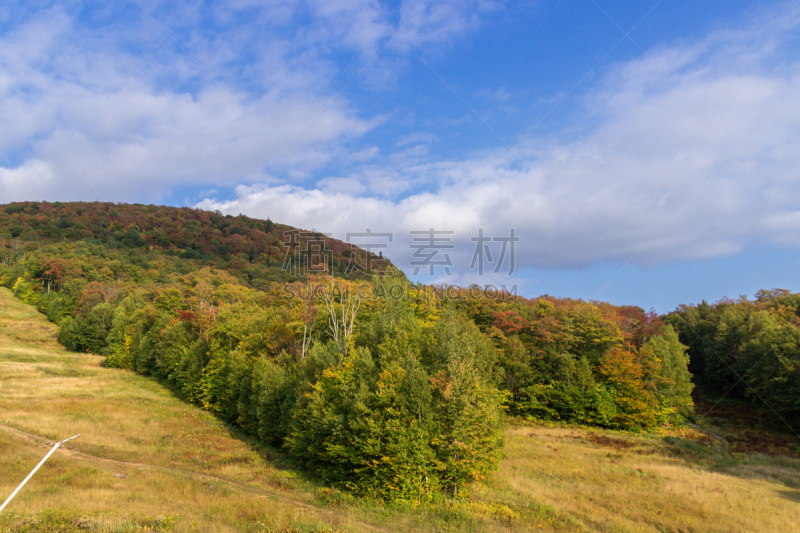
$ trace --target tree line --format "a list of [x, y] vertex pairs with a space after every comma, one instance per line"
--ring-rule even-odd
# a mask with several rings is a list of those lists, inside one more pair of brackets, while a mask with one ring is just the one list
[[716, 397], [731, 397], [749, 400], [768, 416], [797, 428], [800, 423], [800, 294], [793, 294], [784, 289], [759, 290], [753, 301], [743, 296], [736, 300], [725, 298], [713, 304], [704, 301], [697, 305], [682, 305], [665, 319], [678, 332], [681, 342], [688, 347], [691, 361], [690, 368], [698, 385]]

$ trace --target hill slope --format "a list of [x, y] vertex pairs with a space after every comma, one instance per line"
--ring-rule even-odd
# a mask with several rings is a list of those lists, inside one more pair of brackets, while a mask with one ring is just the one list
[[330, 531], [480, 531], [781, 532], [792, 531], [800, 519], [800, 462], [791, 459], [725, 455], [715, 451], [716, 442], [670, 437], [668, 443], [659, 437], [558, 426], [516, 427], [507, 432], [507, 458], [496, 473], [467, 500], [425, 506], [380, 506], [355, 502], [339, 493], [322, 488], [283, 468], [279, 456], [234, 432], [206, 412], [182, 402], [157, 382], [122, 370], [101, 368], [99, 355], [68, 353], [53, 340], [56, 328], [30, 306], [19, 303], [7, 289], [0, 289], [0, 493], [4, 499], [46, 452], [44, 445], [79, 432], [81, 437], [53, 456], [0, 517], [0, 531], [18, 533], [38, 531], [80, 532], [91, 531], [261, 532]]
[[390, 267], [388, 260], [317, 232], [307, 232], [285, 225], [239, 215], [235, 217], [197, 209], [137, 204], [121, 204], [94, 202], [17, 202], [0, 207], [0, 250], [22, 251], [49, 243], [83, 242], [101, 246], [108, 250], [126, 252], [153, 257], [164, 256], [190, 260], [193, 267], [208, 266], [228, 271], [246, 285], [262, 287], [269, 281], [289, 281], [289, 272], [283, 269], [288, 243], [296, 245], [304, 260], [314, 261], [306, 247], [311, 240], [323, 247], [329, 270], [340, 277], [368, 278], [372, 270], [383, 271]]

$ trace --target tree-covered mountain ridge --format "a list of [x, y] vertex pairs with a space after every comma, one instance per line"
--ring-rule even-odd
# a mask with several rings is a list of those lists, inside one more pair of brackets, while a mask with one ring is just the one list
[[101, 202], [18, 202], [0, 206], [0, 246], [7, 249], [20, 248], [20, 243], [52, 243], [83, 242], [102, 246], [110, 250], [147, 250], [182, 259], [195, 260], [195, 265], [207, 265], [227, 271], [244, 283], [255, 287], [262, 286], [268, 281], [288, 281], [291, 275], [285, 266], [289, 247], [294, 246], [302, 256], [309, 256], [308, 242], [312, 241], [322, 247], [324, 257], [314, 259], [329, 261], [329, 265], [308, 264], [321, 269], [325, 267], [336, 275], [351, 278], [369, 278], [372, 271], [384, 271], [392, 267], [387, 259], [318, 232], [303, 230], [268, 220], [260, 220], [241, 215], [235, 216], [193, 208]]

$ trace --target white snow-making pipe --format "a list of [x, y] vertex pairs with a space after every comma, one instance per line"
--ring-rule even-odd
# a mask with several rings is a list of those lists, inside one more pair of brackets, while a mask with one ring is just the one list
[[0, 513], [4, 509], [32, 477], [36, 472], [59, 447], [64, 443], [80, 436], [80, 433], [70, 438], [57, 442], [39, 463], [5, 501], [0, 508]]

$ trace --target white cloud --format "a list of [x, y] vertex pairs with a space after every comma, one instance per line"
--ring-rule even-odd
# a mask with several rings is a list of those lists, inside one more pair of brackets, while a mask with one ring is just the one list
[[433, 134], [428, 132], [418, 132], [406, 135], [399, 138], [395, 144], [398, 146], [404, 146], [410, 144], [430, 144], [436, 141], [437, 137]]
[[314, 0], [307, 3], [316, 19], [308, 33], [314, 34], [314, 41], [330, 42], [334, 40], [348, 47], [373, 56], [378, 53], [378, 45], [394, 31], [387, 20], [385, 11], [376, 0]]
[[484, 89], [478, 92], [475, 96], [481, 98], [485, 99], [491, 102], [507, 102], [511, 96], [505, 88], [506, 87], [500, 87], [498, 90]]
[[47, 185], [53, 181], [53, 166], [46, 162], [33, 160], [12, 169], [0, 167], [0, 186], [5, 190], [11, 191], [23, 186], [38, 185]]
[[502, 2], [494, 2], [483, 0], [447, 0], [435, 2], [427, 2], [423, 0], [405, 0], [402, 4], [400, 10], [401, 14], [398, 28], [402, 30], [400, 37], [402, 41], [416, 47], [426, 47], [431, 45], [449, 42], [455, 37], [475, 29], [479, 26], [483, 15], [503, 8]]
[[[523, 239], [518, 248], [518, 266], [581, 266], [605, 259], [647, 265], [733, 254], [753, 244], [800, 245], [800, 97], [800, 62], [780, 46], [800, 27], [798, 11], [791, 9], [775, 17], [758, 20], [744, 30], [718, 32], [701, 41], [650, 51], [642, 58], [614, 66], [597, 89], [584, 99], [586, 122], [594, 125], [571, 139], [537, 138], [523, 140], [509, 156], [499, 150], [455, 161], [421, 162], [417, 154], [386, 155], [388, 169], [359, 177], [369, 191], [371, 181], [389, 175], [405, 185], [389, 195], [310, 191], [295, 187], [239, 188], [237, 199], [227, 202], [205, 200], [200, 207], [264, 216], [302, 227], [315, 227], [339, 235], [365, 227], [406, 235], [407, 231], [431, 227], [456, 231], [462, 263], [473, 253], [469, 238], [482, 226], [491, 235], [506, 235], [512, 226]], [[397, 259], [407, 252], [408, 239], [399, 239], [390, 256]]]
[[[370, 161], [380, 153], [377, 147], [342, 148], [346, 141], [358, 138], [382, 121], [382, 117], [365, 117], [339, 92], [341, 67], [333, 58], [339, 50], [352, 50], [369, 57], [385, 45], [399, 25], [375, 0], [310, 1], [306, 2], [233, 0], [197, 7], [197, 2], [151, 1], [130, 8], [122, 25], [108, 8], [97, 8], [89, 25], [76, 5], [58, 2], [44, 9], [13, 7], [15, 23], [0, 35], [0, 144], [0, 171], [10, 175], [46, 158], [51, 171], [49, 183], [29, 181], [8, 199], [55, 198], [74, 193], [75, 172], [102, 198], [121, 199], [144, 195], [157, 202], [177, 186], [212, 184], [222, 186], [265, 181], [264, 172], [306, 182], [316, 169], [337, 159], [351, 164]], [[462, 20], [472, 5], [446, 7], [453, 19], [445, 19], [439, 8], [430, 8], [413, 22], [414, 40], [442, 40], [478, 23]], [[216, 26], [205, 27], [203, 10], [211, 14]], [[12, 189], [0, 189], [0, 198], [7, 196]]]

